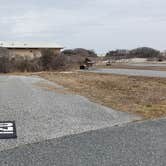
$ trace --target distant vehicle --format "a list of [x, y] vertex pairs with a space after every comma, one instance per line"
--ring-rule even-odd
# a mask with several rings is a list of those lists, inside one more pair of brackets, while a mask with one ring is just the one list
[[94, 66], [92, 65], [96, 62], [91, 61], [90, 59], [86, 58], [83, 65], [80, 66], [80, 69], [83, 70], [88, 69], [92, 67]]
[[106, 66], [111, 66], [111, 64], [112, 64], [110, 60], [109, 59], [106, 63]]

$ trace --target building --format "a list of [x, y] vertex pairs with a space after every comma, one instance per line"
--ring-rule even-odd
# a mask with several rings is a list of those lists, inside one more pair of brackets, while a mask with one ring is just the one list
[[0, 47], [5, 48], [7, 48], [9, 51], [9, 56], [12, 58], [17, 58], [22, 57], [26, 59], [31, 59], [39, 57], [41, 57], [41, 53], [43, 49], [49, 49], [53, 51], [55, 53], [60, 53], [61, 49], [65, 48], [64, 47], [55, 43], [30, 43], [8, 42], [0, 42]]

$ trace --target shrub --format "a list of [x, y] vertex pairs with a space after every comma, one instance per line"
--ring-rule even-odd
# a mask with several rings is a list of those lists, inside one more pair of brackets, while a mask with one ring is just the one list
[[41, 59], [41, 63], [43, 68], [43, 70], [50, 70], [52, 68], [52, 64], [54, 60], [55, 56], [54, 52], [53, 51], [48, 49], [44, 49], [42, 52], [42, 57], [39, 59]]
[[135, 56], [133, 57], [144, 58], [158, 58], [156, 57], [160, 56], [160, 51], [156, 50], [152, 48], [144, 47], [139, 47], [141, 48], [134, 49], [130, 51], [130, 55]]
[[0, 72], [2, 73], [6, 73], [10, 71], [9, 55], [9, 54], [8, 50], [4, 48], [0, 48]]
[[11, 70], [12, 72], [16, 71], [25, 72], [25, 71], [30, 72], [35, 72], [42, 71], [42, 66], [40, 60], [40, 59], [29, 60], [25, 59], [26, 60], [14, 60], [10, 62], [12, 63]]
[[9, 53], [8, 49], [0, 47], [0, 57], [8, 57], [9, 59]]
[[66, 66], [67, 66], [68, 63], [67, 58], [65, 55], [61, 54], [55, 54], [52, 50], [46, 49], [42, 51], [42, 57], [40, 58], [43, 70], [53, 70], [62, 69]]
[[105, 56], [106, 59], [109, 58], [117, 60], [120, 59], [138, 58], [158, 58], [160, 55], [160, 51], [156, 50], [152, 48], [146, 47], [139, 47], [141, 48], [137, 48], [129, 51], [130, 50], [117, 50], [109, 51]]
[[10, 70], [10, 65], [8, 57], [2, 56], [4, 57], [0, 57], [0, 73], [8, 73]]
[[75, 49], [71, 50], [73, 49], [65, 50], [61, 53], [68, 56], [78, 55], [77, 56], [85, 57], [83, 58], [90, 57], [97, 57], [97, 55], [93, 50], [89, 50], [81, 48], [77, 48]]

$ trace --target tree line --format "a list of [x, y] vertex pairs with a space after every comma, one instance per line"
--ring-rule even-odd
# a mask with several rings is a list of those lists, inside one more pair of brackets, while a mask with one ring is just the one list
[[140, 58], [155, 59], [161, 61], [165, 59], [165, 55], [164, 57], [161, 52], [158, 50], [152, 48], [146, 47], [142, 47], [138, 48], [130, 50], [117, 50], [119, 49], [110, 51], [107, 54], [106, 52], [105, 58], [110, 59], [118, 60], [121, 59], [138, 58]]

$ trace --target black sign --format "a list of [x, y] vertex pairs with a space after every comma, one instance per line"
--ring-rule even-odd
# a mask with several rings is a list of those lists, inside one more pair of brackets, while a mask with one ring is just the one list
[[14, 121], [2, 121], [4, 122], [0, 122], [0, 139], [10, 139], [17, 138], [16, 132], [16, 128], [15, 123]]

